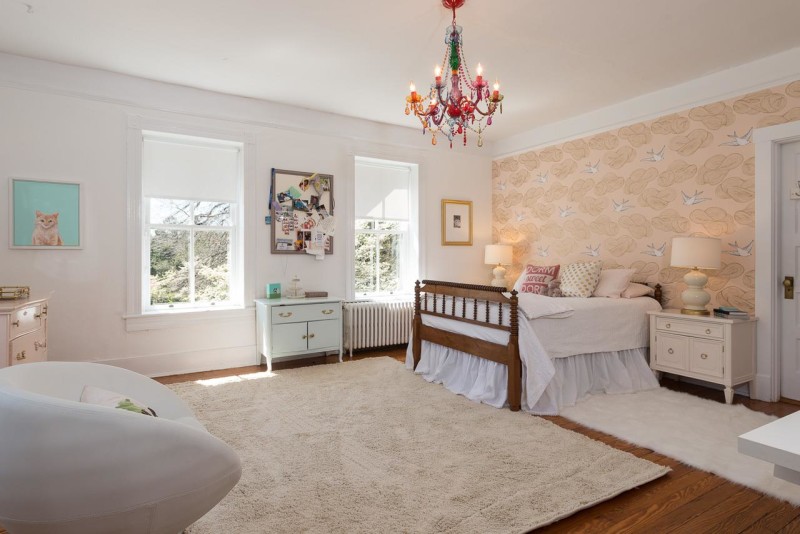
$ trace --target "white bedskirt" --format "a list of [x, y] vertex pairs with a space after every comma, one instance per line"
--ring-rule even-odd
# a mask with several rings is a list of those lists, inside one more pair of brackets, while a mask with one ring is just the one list
[[[647, 362], [648, 347], [633, 349], [577, 355], [551, 360], [556, 372], [543, 392], [531, 407], [526, 390], [526, 369], [523, 364], [522, 397], [522, 409], [538, 415], [557, 415], [563, 407], [570, 406], [590, 394], [603, 393], [612, 394], [627, 393], [660, 387]], [[415, 372], [428, 381], [442, 384], [449, 390], [473, 400], [501, 408], [507, 405], [507, 366], [427, 341], [422, 341], [422, 358]], [[413, 370], [412, 343], [407, 350], [406, 367]]]

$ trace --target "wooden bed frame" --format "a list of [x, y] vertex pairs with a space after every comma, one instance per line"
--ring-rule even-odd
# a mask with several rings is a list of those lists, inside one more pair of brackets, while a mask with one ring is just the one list
[[[508, 290], [504, 287], [499, 287], [428, 280], [415, 282], [415, 291], [412, 348], [415, 369], [419, 363], [421, 356], [421, 342], [424, 340], [457, 350], [508, 366], [508, 400], [510, 411], [519, 411], [521, 403], [522, 371], [519, 349], [518, 299], [516, 290], [512, 290], [509, 297], [504, 295]], [[423, 324], [422, 319], [423, 314], [479, 325], [509, 332], [508, 344], [499, 344], [444, 330]], [[490, 306], [493, 302], [498, 305], [497, 323], [490, 320]], [[654, 298], [662, 304], [662, 293], [660, 284], [656, 284]], [[461, 304], [461, 315], [456, 315], [456, 303], [459, 299]], [[465, 317], [468, 304], [472, 306], [472, 317]], [[502, 325], [506, 312], [509, 319], [509, 325]]]

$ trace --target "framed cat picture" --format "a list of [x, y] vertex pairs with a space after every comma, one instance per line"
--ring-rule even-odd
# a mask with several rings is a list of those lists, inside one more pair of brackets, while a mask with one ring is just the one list
[[10, 204], [9, 245], [11, 249], [82, 249], [81, 231], [83, 214], [81, 187], [80, 183], [46, 181], [21, 178], [10, 178], [9, 191]]

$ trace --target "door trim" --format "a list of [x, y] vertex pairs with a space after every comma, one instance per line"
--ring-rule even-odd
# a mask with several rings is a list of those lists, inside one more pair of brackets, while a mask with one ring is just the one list
[[800, 140], [800, 121], [787, 123], [755, 130], [756, 176], [755, 180], [756, 190], [755, 204], [756, 220], [755, 234], [756, 244], [755, 295], [755, 311], [758, 318], [757, 333], [756, 377], [752, 384], [751, 397], [761, 400], [774, 402], [779, 400], [781, 380], [781, 348], [780, 309], [783, 288], [780, 282], [781, 249], [780, 217], [781, 195], [781, 168], [780, 157], [781, 145]]

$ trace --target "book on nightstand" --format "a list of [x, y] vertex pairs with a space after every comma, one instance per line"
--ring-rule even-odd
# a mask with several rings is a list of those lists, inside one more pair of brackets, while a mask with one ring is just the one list
[[748, 319], [749, 315], [748, 313], [735, 307], [727, 306], [722, 306], [713, 310], [714, 316], [722, 318], [731, 318]]

